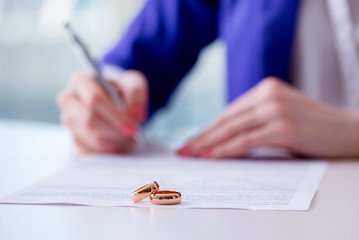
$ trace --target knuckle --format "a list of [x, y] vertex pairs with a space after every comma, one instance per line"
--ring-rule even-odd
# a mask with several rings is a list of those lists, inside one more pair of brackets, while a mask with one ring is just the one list
[[90, 94], [89, 92], [88, 100], [87, 98], [86, 104], [88, 108], [89, 111], [94, 112], [100, 101], [100, 96], [95, 92], [91, 92]]
[[85, 145], [83, 141], [80, 140], [80, 136], [79, 136], [75, 133], [73, 133], [73, 139], [75, 143], [77, 146], [78, 147], [83, 150], [85, 151], [88, 150], [87, 146]]
[[295, 129], [295, 125], [290, 121], [286, 120], [279, 120], [281, 121], [277, 121], [275, 125], [275, 132], [279, 134], [285, 135], [289, 135], [293, 133]]
[[277, 87], [281, 85], [282, 83], [282, 82], [279, 78], [271, 76], [267, 77], [262, 80], [262, 85], [269, 87]]
[[282, 85], [281, 80], [271, 77], [264, 79], [263, 82], [261, 90], [265, 100], [276, 99], [280, 99], [283, 91], [282, 90]]
[[251, 148], [253, 141], [250, 137], [244, 137], [241, 139], [240, 146], [242, 149], [247, 149]]
[[230, 136], [234, 135], [237, 131], [237, 129], [235, 125], [236, 124], [231, 123], [233, 124], [229, 124], [224, 131], [224, 133], [226, 136]]
[[101, 136], [97, 135], [96, 134], [93, 138], [94, 143], [96, 147], [101, 148], [105, 147], [106, 145], [106, 139]]
[[268, 87], [262, 89], [265, 101], [266, 100], [275, 100], [280, 99], [281, 95], [281, 91], [280, 90], [277, 86], [273, 85], [269, 85]]
[[273, 101], [269, 103], [268, 103], [266, 107], [267, 110], [269, 115], [278, 118], [280, 118], [288, 116], [289, 114], [290, 109], [287, 106], [287, 105], [280, 101]]
[[96, 118], [94, 114], [90, 112], [84, 116], [84, 127], [89, 130], [93, 130], [95, 128]]

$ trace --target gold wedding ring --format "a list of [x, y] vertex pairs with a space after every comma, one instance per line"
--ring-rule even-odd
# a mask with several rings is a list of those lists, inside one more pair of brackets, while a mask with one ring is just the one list
[[130, 194], [132, 200], [136, 203], [144, 199], [154, 193], [158, 191], [159, 190], [159, 186], [157, 182], [155, 181], [153, 182], [148, 184], [142, 187]]
[[150, 202], [153, 204], [162, 205], [166, 205], [179, 204], [181, 201], [181, 193], [174, 191], [156, 191], [150, 195]]

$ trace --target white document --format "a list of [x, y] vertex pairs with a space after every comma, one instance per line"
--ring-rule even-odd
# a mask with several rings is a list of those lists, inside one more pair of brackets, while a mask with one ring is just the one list
[[[141, 152], [131, 155], [122, 156], [93, 154], [76, 159], [72, 165], [55, 175], [0, 200], [0, 203], [35, 204], [74, 204], [96, 206], [124, 206], [147, 207], [196, 208], [224, 208], [262, 210], [308, 210], [313, 197], [327, 168], [327, 163], [323, 161], [273, 160], [244, 159], [238, 160], [215, 160], [187, 159], [178, 157], [167, 151], [153, 150], [145, 154]], [[158, 181], [161, 190], [172, 190], [182, 192], [182, 204], [167, 206], [161, 205], [153, 205], [146, 199], [136, 204], [131, 201], [130, 193], [135, 190], [152, 181]]]

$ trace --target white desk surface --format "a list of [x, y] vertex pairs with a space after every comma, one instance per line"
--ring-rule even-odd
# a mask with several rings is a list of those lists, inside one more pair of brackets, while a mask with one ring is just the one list
[[[183, 209], [169, 209], [110, 207], [62, 206], [50, 205], [46, 206], [34, 205], [0, 205], [0, 239], [8, 240], [13, 239], [84, 239], [88, 240], [95, 239], [226, 239], [286, 239], [324, 239], [359, 240], [359, 160], [337, 160], [332, 162], [312, 203], [310, 210], [306, 212], [229, 210]], [[69, 133], [61, 127], [55, 125], [19, 122], [0, 120], [0, 197], [7, 195], [47, 176], [66, 166], [76, 152], [73, 146]]]

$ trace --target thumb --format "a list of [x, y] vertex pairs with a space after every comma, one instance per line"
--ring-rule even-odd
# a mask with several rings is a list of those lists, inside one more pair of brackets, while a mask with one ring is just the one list
[[134, 70], [126, 70], [114, 83], [117, 90], [123, 97], [126, 105], [128, 113], [134, 118], [139, 121], [143, 121], [146, 118], [148, 99], [148, 85], [147, 80], [144, 74], [138, 71]]

